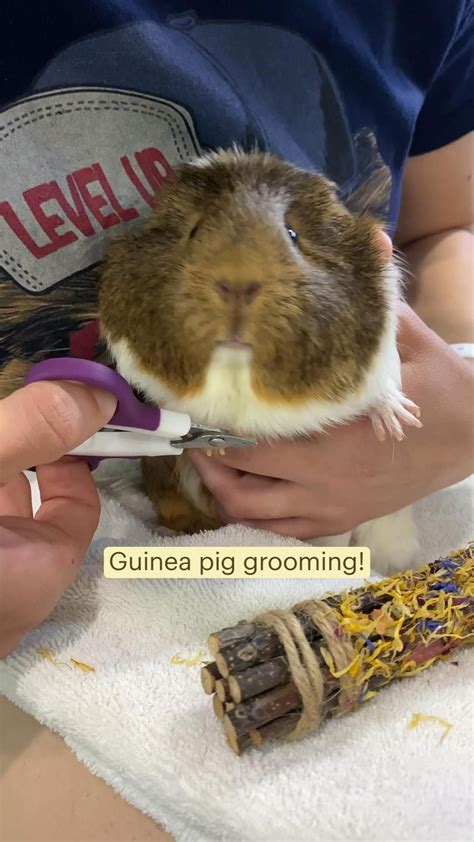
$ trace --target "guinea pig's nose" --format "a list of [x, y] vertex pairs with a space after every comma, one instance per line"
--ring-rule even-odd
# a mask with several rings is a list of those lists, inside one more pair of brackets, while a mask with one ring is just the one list
[[242, 300], [246, 303], [251, 303], [259, 294], [261, 290], [261, 284], [256, 281], [252, 281], [244, 283], [240, 283], [228, 281], [217, 281], [216, 286], [217, 292], [222, 300], [229, 303]]

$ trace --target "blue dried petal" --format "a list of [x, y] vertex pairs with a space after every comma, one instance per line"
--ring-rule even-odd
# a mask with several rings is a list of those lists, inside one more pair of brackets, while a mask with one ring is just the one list
[[453, 581], [447, 582], [439, 581], [441, 582], [436, 583], [431, 586], [434, 591], [438, 591], [442, 590], [447, 593], [459, 593], [459, 588]]
[[372, 654], [375, 650], [375, 646], [373, 642], [368, 638], [364, 635], [359, 633], [359, 636], [362, 637], [365, 642], [365, 644]]
[[456, 562], [451, 559], [447, 558], [440, 558], [439, 561], [445, 569], [449, 570], [453, 570], [458, 569], [460, 565]]
[[421, 620], [417, 626], [417, 630], [421, 632], [426, 631], [435, 631], [444, 624], [440, 621], [432, 620]]

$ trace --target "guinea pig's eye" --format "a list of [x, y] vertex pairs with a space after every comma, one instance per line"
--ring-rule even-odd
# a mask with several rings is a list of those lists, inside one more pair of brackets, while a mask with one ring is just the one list
[[297, 234], [292, 228], [288, 227], [287, 226], [287, 231], [290, 237], [295, 244], [297, 244], [298, 240], [298, 236]]
[[198, 230], [199, 226], [199, 222], [197, 222], [191, 230], [188, 236], [188, 237], [191, 241], [195, 236]]

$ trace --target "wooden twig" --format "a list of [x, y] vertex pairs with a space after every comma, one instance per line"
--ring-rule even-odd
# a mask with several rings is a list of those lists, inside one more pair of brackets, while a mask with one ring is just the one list
[[237, 672], [229, 675], [228, 682], [229, 691], [233, 701], [237, 704], [286, 682], [291, 679], [291, 672], [287, 661], [285, 657], [279, 656], [261, 664], [251, 667], [246, 670]]
[[208, 639], [208, 648], [212, 655], [214, 655], [227, 645], [235, 643], [250, 636], [253, 632], [255, 628], [255, 624], [241, 623], [236, 626], [224, 629], [217, 633], [211, 634]]
[[239, 738], [232, 734], [227, 734], [226, 732], [225, 736], [228, 744], [235, 754], [240, 755], [244, 751], [249, 748], [257, 744], [252, 738], [252, 734], [246, 734]]
[[272, 721], [266, 725], [256, 730], [251, 731], [250, 735], [253, 745], [259, 747], [268, 741], [282, 739], [288, 736], [295, 728], [300, 718], [300, 712], [293, 712]]
[[236, 705], [232, 702], [224, 702], [215, 694], [213, 697], [213, 706], [214, 712], [219, 719], [223, 719], [226, 713], [234, 709]]
[[227, 734], [231, 733], [239, 737], [252, 730], [260, 728], [269, 722], [301, 707], [301, 697], [293, 683], [287, 683], [251, 699], [244, 703], [235, 706], [233, 710], [228, 712], [224, 718], [224, 728]]
[[219, 699], [223, 702], [232, 701], [232, 697], [229, 688], [229, 682], [225, 679], [221, 678], [216, 681], [215, 687], [215, 691]]
[[218, 666], [215, 662], [213, 662], [202, 667], [200, 674], [202, 687], [206, 694], [211, 695], [215, 690], [216, 680], [221, 677]]

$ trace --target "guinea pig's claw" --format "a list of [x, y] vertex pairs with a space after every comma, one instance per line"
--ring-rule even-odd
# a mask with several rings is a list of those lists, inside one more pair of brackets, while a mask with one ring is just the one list
[[400, 406], [397, 408], [396, 413], [401, 421], [402, 421], [409, 426], [413, 426], [421, 428], [423, 425], [420, 419], [421, 417], [421, 409], [413, 402], [402, 394], [400, 402]]
[[371, 417], [372, 424], [376, 437], [380, 442], [384, 441], [386, 437], [386, 433], [384, 425], [381, 419], [378, 414], [372, 414]]
[[402, 426], [412, 426], [420, 428], [423, 426], [420, 420], [421, 411], [417, 405], [403, 395], [399, 393], [396, 397], [388, 400], [384, 405], [380, 406], [371, 413], [371, 419], [374, 431], [376, 436], [379, 441], [385, 441], [387, 431], [391, 437], [401, 442], [406, 437]]

